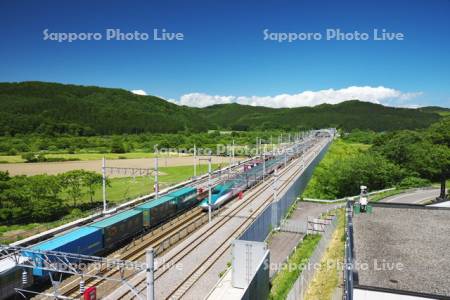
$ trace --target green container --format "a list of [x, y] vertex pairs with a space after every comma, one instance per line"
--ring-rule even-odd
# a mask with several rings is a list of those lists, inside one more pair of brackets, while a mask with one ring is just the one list
[[368, 213], [372, 213], [372, 209], [373, 207], [369, 205], [367, 205], [366, 208], [366, 212]]
[[360, 212], [360, 205], [359, 204], [355, 204], [354, 207], [354, 214], [359, 214]]

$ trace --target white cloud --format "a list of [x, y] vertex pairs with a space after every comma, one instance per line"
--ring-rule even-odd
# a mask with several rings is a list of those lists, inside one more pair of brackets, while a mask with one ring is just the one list
[[134, 94], [140, 95], [144, 95], [144, 96], [148, 94], [143, 90], [132, 90], [130, 91]]
[[171, 99], [169, 101], [182, 105], [198, 107], [203, 107], [217, 104], [236, 103], [256, 106], [277, 107], [285, 107], [314, 106], [322, 103], [335, 104], [348, 100], [356, 99], [373, 103], [393, 105], [404, 104], [411, 99], [423, 94], [420, 92], [402, 92], [398, 90], [381, 86], [377, 87], [365, 86], [350, 86], [350, 87], [339, 89], [330, 89], [314, 91], [304, 91], [297, 94], [283, 94], [272, 96], [255, 96], [211, 95], [203, 93], [191, 93], [181, 96], [178, 101]]

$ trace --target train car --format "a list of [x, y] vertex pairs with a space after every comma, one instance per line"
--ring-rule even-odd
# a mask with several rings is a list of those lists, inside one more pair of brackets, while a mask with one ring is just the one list
[[[55, 251], [87, 255], [92, 255], [102, 251], [103, 247], [102, 231], [97, 228], [84, 226], [59, 236], [55, 237], [31, 247], [32, 250]], [[47, 272], [40, 268], [33, 268], [33, 275], [42, 277], [47, 275]], [[42, 262], [38, 255], [40, 254], [28, 253], [24, 254], [32, 259], [35, 259], [38, 265]]]
[[135, 207], [134, 209], [142, 212], [143, 224], [144, 227], [151, 227], [155, 226], [159, 224], [168, 218], [172, 217], [177, 211], [177, 201], [175, 197], [171, 197], [170, 195], [167, 195], [157, 199], [153, 199]]
[[90, 228], [95, 228], [100, 229], [103, 236], [103, 243], [104, 249], [110, 249], [115, 248], [116, 244], [126, 239], [136, 235], [143, 230], [143, 215], [142, 211], [138, 210], [128, 210], [88, 225], [86, 225]]
[[[222, 185], [217, 185], [217, 186], [213, 188], [211, 198], [211, 207], [212, 209], [216, 209], [227, 202], [227, 201], [231, 200], [234, 195], [235, 195], [233, 192], [233, 188], [234, 184], [232, 183], [226, 183]], [[200, 206], [201, 206], [203, 210], [208, 210], [209, 203], [207, 202], [209, 201], [208, 197], [201, 202]]]
[[191, 187], [185, 187], [180, 189], [179, 189], [169, 194], [169, 196], [173, 197], [176, 199], [177, 203], [177, 210], [180, 211], [191, 208], [192, 207], [197, 204], [199, 200], [197, 198], [197, 191], [195, 188]]
[[[16, 266], [14, 261], [8, 257], [4, 259], [0, 260], [0, 300], [6, 299], [15, 295], [16, 295], [15, 288], [25, 288], [31, 286], [33, 282], [32, 270], [28, 268], [23, 268]], [[26, 272], [27, 283], [23, 284], [23, 273], [24, 269]], [[21, 262], [28, 258], [24, 257], [20, 257]]]

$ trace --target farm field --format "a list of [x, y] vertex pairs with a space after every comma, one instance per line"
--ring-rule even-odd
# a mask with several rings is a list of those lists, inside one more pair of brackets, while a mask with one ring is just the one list
[[[82, 169], [88, 171], [101, 172], [102, 163], [100, 154], [95, 154], [100, 156], [95, 160], [83, 160], [77, 161], [55, 162], [29, 163], [6, 163], [0, 164], [0, 171], [8, 171], [11, 176], [20, 175], [30, 175], [46, 174], [51, 175], [58, 174], [73, 170]], [[154, 158], [141, 158], [119, 159], [110, 159], [107, 157], [107, 166], [122, 167], [147, 168], [154, 168]], [[159, 159], [159, 168], [166, 167], [187, 166], [193, 164], [193, 156], [183, 156], [179, 157], [171, 156], [165, 156]], [[213, 156], [212, 161], [213, 164], [229, 164], [229, 157]], [[124, 174], [113, 174], [109, 177], [122, 177], [127, 176]], [[237, 160], [241, 160], [243, 158], [234, 158]], [[201, 164], [205, 164], [204, 160]]]

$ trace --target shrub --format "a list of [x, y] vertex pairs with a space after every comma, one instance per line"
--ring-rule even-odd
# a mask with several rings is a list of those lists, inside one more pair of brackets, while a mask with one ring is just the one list
[[399, 188], [407, 188], [420, 187], [427, 186], [431, 184], [429, 180], [421, 178], [410, 176], [412, 177], [407, 177], [402, 180], [398, 185]]

